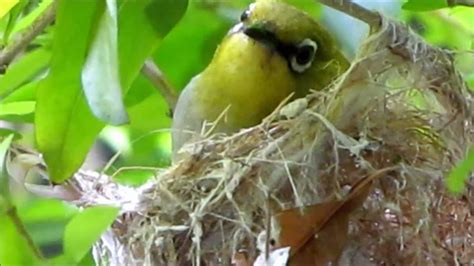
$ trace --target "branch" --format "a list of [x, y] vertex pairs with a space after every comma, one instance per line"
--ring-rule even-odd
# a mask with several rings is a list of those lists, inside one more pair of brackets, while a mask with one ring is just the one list
[[463, 6], [474, 7], [474, 0], [448, 0], [447, 3], [449, 7], [459, 6]]
[[381, 22], [381, 18], [379, 14], [375, 12], [369, 10], [355, 3], [350, 0], [320, 0], [321, 3], [325, 5], [347, 14], [351, 16], [367, 23], [372, 27], [376, 27], [380, 26]]
[[54, 0], [41, 16], [39, 16], [25, 32], [14, 42], [4, 48], [0, 53], [0, 74], [4, 72], [6, 68], [21, 51], [46, 28], [50, 23], [54, 21], [56, 10], [56, 5]]
[[38, 248], [34, 243], [30, 235], [27, 231], [23, 223], [19, 217], [16, 208], [17, 207], [11, 206], [7, 211], [6, 213], [8, 217], [10, 217], [18, 232], [25, 240], [30, 248], [33, 252], [39, 259], [43, 259], [44, 258], [41, 251]]
[[147, 59], [144, 64], [141, 71], [150, 82], [157, 88], [159, 92], [164, 98], [168, 104], [173, 112], [177, 102], [178, 97], [176, 91], [168, 81], [161, 70], [157, 66], [152, 59]]

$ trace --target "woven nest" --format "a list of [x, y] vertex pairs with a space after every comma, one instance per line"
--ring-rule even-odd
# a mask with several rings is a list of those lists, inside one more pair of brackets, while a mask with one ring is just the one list
[[102, 263], [118, 265], [187, 265], [228, 265], [237, 251], [245, 250], [245, 255], [251, 260], [259, 254], [257, 238], [261, 232], [268, 232], [268, 217], [282, 210], [325, 202], [330, 198], [343, 199], [352, 185], [379, 169], [391, 169], [375, 179], [365, 201], [350, 213], [347, 240], [336, 261], [341, 265], [399, 264], [421, 265], [474, 264], [474, 187], [471, 182], [462, 196], [456, 197], [446, 191], [443, 178], [456, 163], [463, 159], [473, 140], [472, 100], [466, 85], [454, 67], [453, 60], [448, 52], [428, 45], [397, 22], [383, 19], [381, 27], [373, 31], [360, 50], [350, 69], [324, 91], [317, 92], [279, 108], [261, 124], [230, 136], [215, 135], [184, 147], [184, 159], [138, 189], [132, 189], [115, 184], [106, 176], [91, 176], [86, 173], [76, 175], [74, 181], [82, 195], [75, 203], [82, 206], [112, 204], [122, 206], [122, 214], [95, 247], [96, 258]]

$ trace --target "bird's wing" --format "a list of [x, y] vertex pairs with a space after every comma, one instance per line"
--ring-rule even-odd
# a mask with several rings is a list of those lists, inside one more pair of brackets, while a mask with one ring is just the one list
[[172, 144], [173, 158], [175, 158], [177, 152], [186, 142], [197, 139], [200, 135], [201, 127], [202, 129], [203, 118], [200, 114], [200, 112], [196, 105], [196, 97], [198, 96], [195, 87], [201, 75], [199, 75], [194, 77], [183, 90], [180, 95], [173, 115], [172, 130]]

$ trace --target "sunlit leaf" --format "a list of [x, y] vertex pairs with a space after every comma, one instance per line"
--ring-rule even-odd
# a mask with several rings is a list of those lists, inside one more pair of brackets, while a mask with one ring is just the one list
[[19, 0], [3, 0], [1, 1], [0, 10], [0, 18], [1, 18], [6, 14], [17, 4]]
[[38, 265], [38, 260], [35, 256], [32, 250], [28, 244], [26, 240], [18, 231], [15, 225], [10, 218], [10, 217], [3, 213], [0, 213], [0, 265]]
[[[20, 31], [22, 31], [31, 25], [35, 19], [39, 17], [53, 1], [54, 0], [42, 0], [38, 6], [31, 12], [27, 15], [19, 20], [15, 25], [12, 30], [12, 33], [16, 33]], [[22, 0], [22, 2], [27, 2], [29, 1]]]
[[470, 149], [467, 154], [465, 158], [456, 165], [451, 171], [446, 179], [446, 183], [447, 187], [451, 192], [456, 193], [462, 193], [465, 188], [466, 184], [465, 183], [474, 167], [474, 149]]
[[10, 94], [1, 100], [1, 103], [24, 102], [25, 101], [34, 101], [36, 100], [36, 96], [37, 88], [41, 80], [35, 80], [19, 87], [14, 91]]
[[37, 104], [33, 101], [27, 101], [23, 102], [16, 102], [4, 104], [0, 103], [0, 117], [8, 115], [23, 115], [33, 113], [35, 109], [35, 104]]
[[34, 114], [36, 103], [35, 101], [21, 101], [23, 102], [0, 103], [0, 119], [7, 121], [23, 123], [32, 123]]
[[402, 5], [402, 9], [413, 11], [427, 11], [439, 9], [443, 8], [448, 7], [447, 1], [445, 0], [408, 0], [407, 2]]
[[[79, 168], [98, 134], [105, 125], [93, 116], [81, 91], [80, 77], [88, 44], [87, 40], [93, 31], [93, 23], [99, 2], [93, 1], [75, 1], [59, 0], [53, 47], [53, 57], [49, 76], [39, 87], [37, 97], [38, 101], [36, 115], [36, 138], [39, 148], [44, 155], [52, 181], [59, 182], [66, 180]], [[118, 16], [119, 34], [118, 42], [121, 84], [125, 94], [139, 72], [145, 59], [151, 54], [160, 41], [184, 13], [187, 1], [155, 0], [131, 1], [124, 1], [120, 7]], [[156, 27], [157, 22], [167, 26]]]
[[116, 217], [119, 211], [117, 208], [100, 206], [85, 209], [84, 211], [78, 214], [70, 221], [66, 227], [64, 237], [64, 252], [66, 256], [77, 262], [81, 261], [83, 258], [91, 248], [94, 243], [99, 239], [102, 234], [112, 223]]
[[5, 30], [3, 34], [3, 40], [4, 44], [7, 44], [9, 40], [10, 35], [15, 25], [18, 18], [21, 14], [24, 8], [28, 3], [28, 1], [19, 1], [11, 10], [9, 16], [8, 22], [6, 26]]
[[48, 66], [51, 56], [50, 51], [45, 49], [37, 49], [26, 54], [7, 68], [7, 72], [2, 76], [0, 78], [0, 98], [4, 98], [8, 95], [13, 92], [22, 85], [26, 83], [43, 71]]
[[86, 98], [91, 109], [95, 116], [108, 124], [119, 125], [128, 122], [128, 117], [122, 99], [122, 91], [120, 83], [118, 58], [117, 37], [117, 8], [115, 0], [106, 0], [106, 6], [100, 19], [97, 32], [92, 42], [82, 73], [82, 83]]

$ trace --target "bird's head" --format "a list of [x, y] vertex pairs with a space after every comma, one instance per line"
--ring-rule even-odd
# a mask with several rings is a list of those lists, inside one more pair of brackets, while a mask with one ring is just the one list
[[232, 106], [227, 115], [228, 124], [233, 125], [232, 129], [245, 127], [257, 124], [290, 94], [294, 92], [294, 97], [301, 97], [307, 94], [310, 89], [317, 90], [322, 90], [348, 67], [348, 62], [340, 52], [328, 31], [321, 27], [314, 19], [304, 12], [277, 0], [258, 0], [242, 13], [239, 23], [231, 29], [218, 48], [211, 62], [206, 69], [193, 84], [199, 91], [200, 107], [207, 120], [212, 121], [228, 106]]
[[[265, 47], [269, 51], [268, 55], [272, 56], [276, 55], [282, 58], [297, 86], [296, 90], [297, 94], [306, 94], [309, 89], [321, 90], [337, 76], [347, 69], [349, 64], [338, 48], [330, 33], [320, 25], [308, 14], [296, 8], [277, 0], [258, 0], [246, 9], [240, 16], [240, 23], [230, 30], [228, 38], [242, 38], [242, 34]], [[258, 59], [263, 54], [253, 57]], [[249, 49], [249, 53], [253, 52]]]

